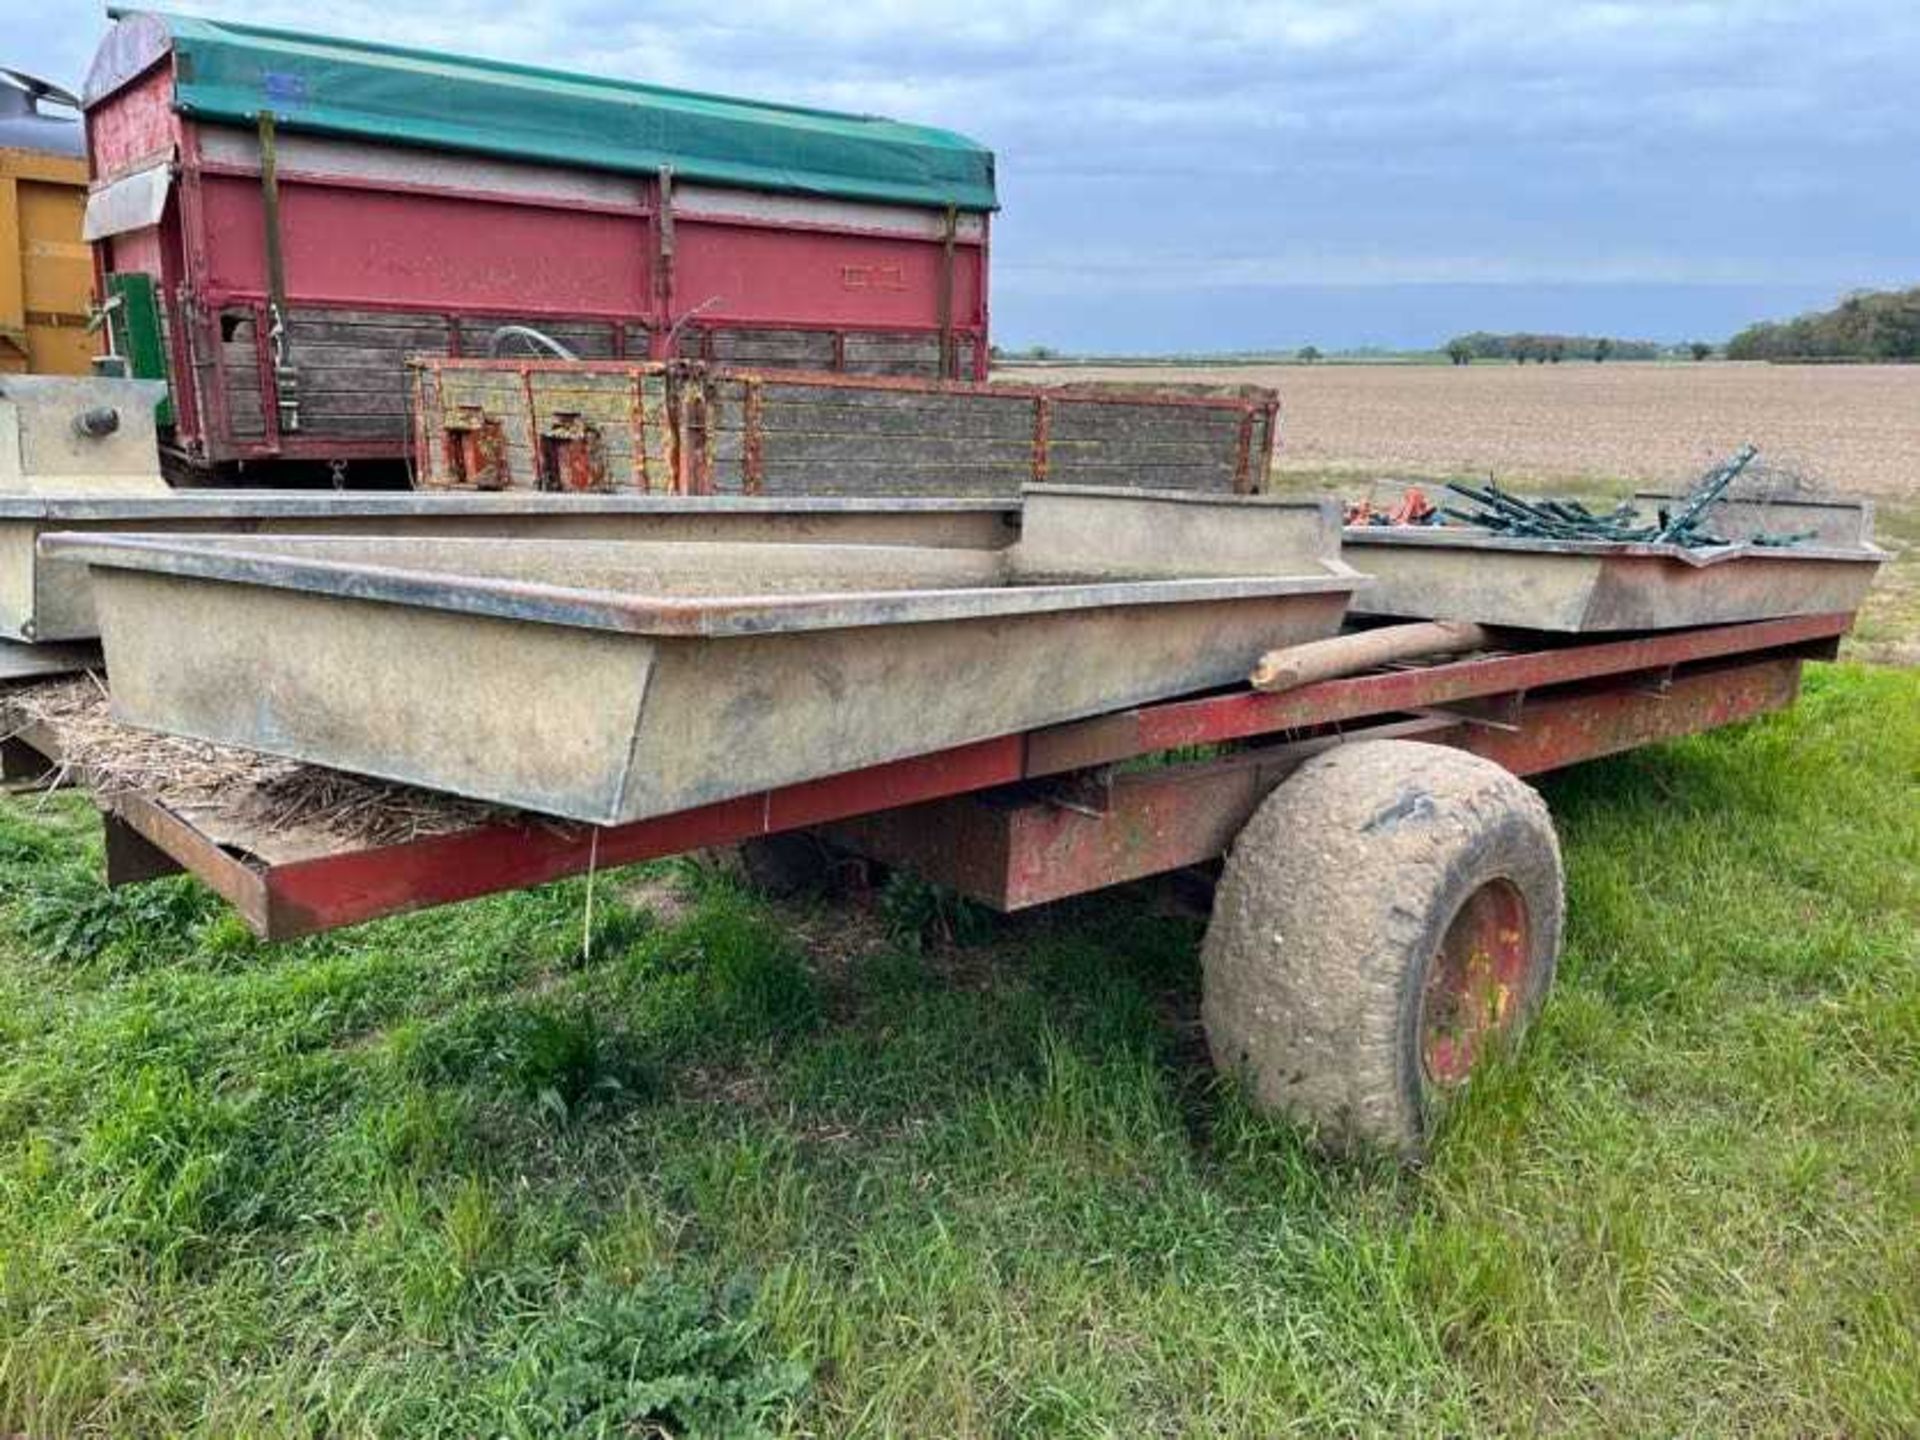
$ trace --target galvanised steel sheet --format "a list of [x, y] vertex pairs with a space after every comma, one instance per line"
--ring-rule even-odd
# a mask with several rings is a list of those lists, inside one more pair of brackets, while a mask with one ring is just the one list
[[1038, 486], [1027, 493], [1021, 541], [1004, 551], [885, 546], [676, 544], [419, 539], [48, 536], [42, 549], [90, 565], [117, 715], [127, 722], [601, 824], [618, 823], [1238, 681], [1263, 650], [1333, 633], [1360, 579], [1338, 561], [1338, 517], [1327, 503]]
[[93, 639], [98, 633], [86, 566], [35, 550], [40, 535], [52, 532], [178, 534], [461, 536], [494, 538], [712, 540], [995, 548], [1010, 543], [1017, 532], [1018, 501], [938, 498], [884, 501], [824, 497], [748, 500], [732, 497], [547, 494], [200, 490], [137, 498], [0, 494], [0, 638], [40, 642]]
[[1886, 554], [1876, 547], [1738, 545], [1707, 548], [1510, 538], [1464, 527], [1353, 527], [1346, 532], [1347, 556], [1374, 582], [1356, 602], [1355, 613], [1374, 616], [1465, 621], [1491, 626], [1559, 632], [1637, 632], [1857, 610]]

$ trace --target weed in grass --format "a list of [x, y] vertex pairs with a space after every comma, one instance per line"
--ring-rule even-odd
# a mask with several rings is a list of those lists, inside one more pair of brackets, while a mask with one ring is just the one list
[[809, 1378], [803, 1365], [761, 1354], [759, 1326], [748, 1315], [751, 1287], [735, 1284], [716, 1300], [685, 1282], [663, 1277], [633, 1289], [594, 1284], [528, 1337], [513, 1376], [525, 1399], [516, 1407], [512, 1433], [532, 1437], [672, 1436], [685, 1440], [759, 1440], [804, 1392]]
[[21, 893], [25, 893], [40, 872], [72, 864], [73, 847], [67, 837], [50, 825], [38, 823], [38, 816], [15, 807], [0, 812], [0, 865]]
[[767, 909], [731, 884], [714, 883], [679, 925], [644, 937], [626, 955], [619, 999], [630, 1007], [636, 1027], [648, 1033], [657, 1046], [687, 1055], [713, 1055], [784, 1040], [812, 1030], [822, 1014], [817, 990], [797, 948]]
[[975, 945], [990, 939], [994, 928], [993, 914], [975, 902], [905, 871], [893, 871], [887, 876], [878, 898], [879, 911], [891, 940], [912, 950], [927, 945]]
[[479, 1083], [501, 1088], [533, 1102], [536, 1112], [563, 1123], [582, 1105], [650, 1094], [655, 1084], [645, 1062], [623, 1034], [604, 1025], [586, 999], [507, 995], [465, 1005], [427, 1026], [404, 1028], [393, 1036], [394, 1057], [403, 1074], [434, 1084]]
[[118, 890], [108, 889], [92, 872], [60, 869], [47, 871], [12, 903], [14, 921], [24, 938], [48, 959], [68, 964], [103, 964], [115, 969], [129, 969], [181, 960], [191, 952], [197, 928], [215, 919], [222, 902], [195, 880], [181, 877]]

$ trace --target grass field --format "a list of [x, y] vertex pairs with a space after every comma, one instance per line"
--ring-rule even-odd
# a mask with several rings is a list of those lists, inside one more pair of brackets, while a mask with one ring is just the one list
[[672, 866], [600, 879], [591, 958], [582, 958], [582, 881], [275, 949], [257, 947], [206, 893], [181, 880], [111, 896], [98, 887], [92, 812], [78, 798], [0, 803], [0, 1433], [39, 1437], [513, 1435], [1271, 1436], [1289, 1434], [1896, 1434], [1920, 1420], [1920, 672], [1823, 666], [1792, 714], [1578, 770], [1544, 787], [1566, 842], [1573, 916], [1560, 987], [1525, 1052], [1478, 1083], [1425, 1174], [1329, 1165], [1215, 1085], [1196, 1037], [1198, 927], [1130, 892], [921, 944], [930, 897], [898, 887], [872, 912], [766, 908], [713, 868]]

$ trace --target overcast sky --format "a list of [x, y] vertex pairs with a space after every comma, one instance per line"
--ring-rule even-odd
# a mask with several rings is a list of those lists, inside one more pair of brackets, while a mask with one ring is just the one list
[[[1308, 0], [1245, 6], [1174, 0], [1130, 4], [764, 0], [743, 7], [704, 0], [527, 0], [511, 5], [452, 0], [406, 7], [363, 0], [182, 4], [175, 8], [748, 95], [883, 113], [962, 130], [997, 151], [1003, 210], [995, 228], [994, 329], [1000, 343], [1118, 351], [1422, 345], [1470, 328], [1594, 331], [1667, 339], [1722, 337], [1751, 318], [1791, 314], [1863, 285], [1920, 284], [1920, 0], [1649, 0]], [[0, 61], [77, 87], [105, 19], [101, 7], [78, 0], [0, 0]]]

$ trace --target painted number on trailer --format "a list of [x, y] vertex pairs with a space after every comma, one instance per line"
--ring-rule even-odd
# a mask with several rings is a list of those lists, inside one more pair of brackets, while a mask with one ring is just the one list
[[842, 286], [849, 290], [904, 291], [907, 287], [902, 267], [897, 264], [875, 264], [871, 265], [842, 265]]

